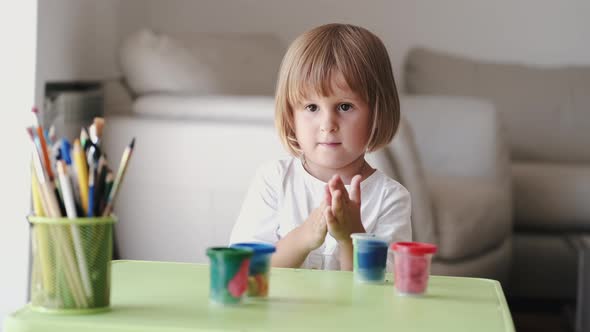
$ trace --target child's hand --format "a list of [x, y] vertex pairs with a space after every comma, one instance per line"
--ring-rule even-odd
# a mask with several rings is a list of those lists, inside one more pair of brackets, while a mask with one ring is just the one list
[[303, 234], [303, 238], [307, 242], [307, 246], [310, 251], [318, 248], [324, 243], [327, 232], [328, 231], [327, 226], [326, 218], [325, 217], [326, 211], [329, 211], [328, 200], [329, 190], [326, 185], [326, 199], [321, 203], [319, 207], [313, 210], [310, 215], [307, 219], [300, 227]]
[[340, 177], [336, 175], [328, 182], [329, 193], [331, 197], [327, 200], [329, 203], [329, 209], [326, 210], [325, 217], [329, 233], [339, 242], [344, 241], [351, 241], [350, 236], [352, 233], [365, 232], [364, 228], [361, 221], [360, 209], [361, 205], [361, 195], [360, 184], [362, 179], [362, 175], [355, 175], [351, 181], [351, 191], [349, 195]]

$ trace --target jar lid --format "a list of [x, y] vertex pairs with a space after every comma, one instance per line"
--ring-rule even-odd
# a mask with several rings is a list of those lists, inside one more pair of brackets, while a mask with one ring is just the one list
[[273, 253], [276, 251], [276, 247], [273, 245], [264, 243], [252, 242], [244, 242], [240, 243], [236, 243], [231, 245], [230, 247], [235, 248], [240, 248], [249, 249], [253, 250], [254, 254], [268, 254]]
[[427, 243], [415, 242], [397, 242], [391, 245], [392, 250], [403, 253], [407, 253], [415, 255], [420, 255], [431, 254], [436, 253], [437, 249], [436, 245], [431, 244]]
[[354, 240], [369, 240], [380, 241], [385, 243], [385, 245], [389, 245], [389, 238], [372, 233], [353, 233], [349, 236]]

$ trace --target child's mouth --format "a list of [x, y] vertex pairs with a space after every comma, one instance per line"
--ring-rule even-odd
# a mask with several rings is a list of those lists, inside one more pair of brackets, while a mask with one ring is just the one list
[[341, 145], [341, 143], [333, 142], [320, 142], [319, 144], [320, 146], [331, 147], [337, 147]]

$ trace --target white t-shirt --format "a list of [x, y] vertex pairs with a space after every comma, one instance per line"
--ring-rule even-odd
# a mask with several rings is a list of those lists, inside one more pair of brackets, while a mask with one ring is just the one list
[[[255, 241], [273, 244], [304, 222], [313, 210], [319, 206], [324, 196], [326, 183], [309, 174], [298, 159], [292, 158], [265, 163], [258, 170], [251, 184], [231, 234], [230, 243]], [[361, 219], [366, 232], [379, 234], [388, 238], [393, 242], [411, 240], [411, 201], [409, 192], [400, 184], [377, 169], [373, 174], [361, 182]], [[324, 244], [310, 253], [302, 265], [303, 268], [334, 270], [340, 269], [339, 254], [339, 247], [336, 240], [328, 233]], [[387, 261], [387, 271], [393, 271], [393, 255], [390, 250]], [[345, 189], [351, 190], [348, 184]]]

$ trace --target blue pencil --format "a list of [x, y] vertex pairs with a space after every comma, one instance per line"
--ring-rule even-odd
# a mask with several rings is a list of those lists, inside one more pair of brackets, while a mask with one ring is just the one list
[[67, 138], [62, 138], [61, 151], [63, 160], [65, 161], [68, 166], [71, 166], [72, 162], [71, 155], [71, 145]]

